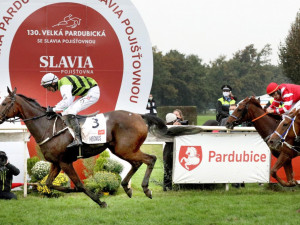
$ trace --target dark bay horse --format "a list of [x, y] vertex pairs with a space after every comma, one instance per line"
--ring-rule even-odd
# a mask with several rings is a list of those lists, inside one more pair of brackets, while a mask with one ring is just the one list
[[289, 148], [294, 152], [295, 157], [300, 155], [300, 146], [299, 140], [300, 136], [298, 136], [298, 135], [300, 131], [300, 110], [298, 109], [299, 110], [295, 110], [291, 111], [288, 115], [283, 116], [283, 119], [274, 132], [270, 137], [268, 141], [268, 144], [271, 148], [278, 149], [283, 145], [285, 145]]
[[[259, 101], [254, 97], [248, 97], [238, 104], [238, 106], [228, 120], [227, 119], [226, 127], [233, 130], [233, 127], [242, 123], [243, 122], [253, 122], [254, 126], [258, 132], [265, 142], [267, 142], [270, 136], [274, 131], [277, 127], [281, 120], [269, 114], [266, 114], [264, 110], [261, 106]], [[270, 174], [283, 186], [291, 187], [296, 185], [296, 181], [294, 179], [292, 166], [291, 161], [296, 155], [286, 146], [282, 146], [278, 151], [278, 149], [270, 148], [271, 152], [277, 159], [276, 163], [274, 165], [271, 169]], [[288, 182], [286, 182], [277, 175], [277, 171], [283, 166], [285, 171]]]
[[[19, 117], [24, 121], [31, 134], [39, 144], [42, 153], [47, 161], [51, 162], [50, 172], [46, 184], [50, 188], [64, 192], [83, 192], [87, 195], [101, 207], [107, 207], [106, 202], [101, 202], [98, 195], [85, 188], [73, 167], [73, 162], [76, 161], [79, 154], [78, 148], [72, 149], [66, 149], [67, 145], [73, 141], [73, 138], [67, 129], [61, 117], [57, 116], [51, 119], [47, 118], [46, 108], [39, 105], [35, 100], [20, 94], [16, 94], [16, 87], [12, 93], [8, 88], [9, 95], [4, 99], [0, 106], [0, 123], [2, 123], [10, 118]], [[169, 128], [163, 123], [165, 122], [157, 117], [146, 115], [141, 115], [125, 111], [114, 111], [103, 113], [106, 119], [107, 131], [107, 143], [103, 144], [95, 144], [91, 145], [85, 144], [81, 147], [83, 157], [86, 158], [99, 154], [107, 148], [114, 154], [130, 163], [132, 167], [121, 183], [128, 196], [132, 197], [132, 189], [128, 187], [128, 182], [141, 165], [145, 163], [147, 167], [145, 175], [142, 184], [143, 191], [147, 197], [152, 198], [152, 192], [148, 189], [149, 178], [154, 166], [156, 160], [156, 156], [143, 153], [140, 149], [148, 134], [148, 130], [154, 134], [160, 136], [169, 137], [181, 135], [197, 133], [201, 132], [201, 128], [189, 126], [181, 126]], [[73, 182], [75, 186], [75, 189], [52, 185], [52, 183], [61, 170], [65, 172]], [[54, 126], [57, 131], [54, 135]]]

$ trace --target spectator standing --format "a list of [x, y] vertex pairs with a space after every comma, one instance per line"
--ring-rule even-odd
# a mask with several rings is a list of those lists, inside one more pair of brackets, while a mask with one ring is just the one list
[[148, 114], [152, 115], [157, 116], [157, 110], [155, 99], [154, 101], [153, 96], [154, 95], [150, 94], [148, 99], [147, 108], [146, 106], [147, 112]]
[[223, 118], [227, 118], [229, 115], [229, 109], [230, 105], [235, 104], [236, 104], [237, 99], [236, 98], [232, 93], [232, 90], [231, 86], [227, 85], [223, 85], [221, 88], [223, 92], [223, 96], [222, 97], [218, 99], [216, 109], [217, 113], [216, 116], [216, 120], [220, 123]]
[[9, 163], [8, 159], [5, 152], [4, 151], [0, 151], [0, 199], [4, 199], [8, 200], [13, 199], [17, 199], [16, 195], [15, 194], [11, 192], [11, 186], [13, 178], [13, 174], [15, 176], [19, 174], [20, 172], [20, 170], [13, 165]]

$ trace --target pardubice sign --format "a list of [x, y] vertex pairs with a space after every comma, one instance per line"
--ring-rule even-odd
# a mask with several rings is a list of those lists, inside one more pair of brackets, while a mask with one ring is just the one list
[[60, 93], [48, 94], [40, 85], [41, 77], [48, 72], [52, 72], [60, 78], [72, 74], [93, 77], [98, 83], [101, 89], [101, 95], [99, 103], [91, 107], [86, 113], [99, 110], [103, 112], [120, 109], [141, 113], [145, 113], [145, 109], [153, 78], [153, 68], [152, 49], [146, 28], [140, 16], [130, 0], [74, 0], [61, 2], [57, 0], [1, 0], [0, 5], [0, 66], [1, 78], [0, 87], [1, 95], [6, 94], [6, 87], [17, 88], [17, 92], [36, 99], [42, 106], [53, 105], [61, 98]]

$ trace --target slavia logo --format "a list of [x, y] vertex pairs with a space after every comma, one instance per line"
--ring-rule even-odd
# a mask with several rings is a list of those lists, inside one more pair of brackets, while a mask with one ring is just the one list
[[181, 146], [179, 153], [179, 161], [182, 167], [189, 171], [193, 170], [194, 169], [201, 163], [202, 159], [202, 150], [201, 146]]

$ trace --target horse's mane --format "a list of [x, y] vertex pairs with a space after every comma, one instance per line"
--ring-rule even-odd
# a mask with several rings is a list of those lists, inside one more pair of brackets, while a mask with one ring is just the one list
[[36, 101], [36, 100], [25, 96], [22, 94], [16, 94], [19, 96], [32, 103], [37, 106], [41, 107], [42, 108], [46, 108], [42, 106]]
[[260, 101], [253, 96], [250, 98], [250, 101], [256, 106], [260, 108], [262, 108], [261, 104], [260, 106]]
[[[249, 101], [250, 101], [256, 106], [262, 109], [262, 105], [261, 107], [259, 99], [257, 99], [253, 96], [252, 96]], [[276, 120], [281, 121], [282, 119], [280, 115], [272, 114], [268, 114], [268, 116]]]

